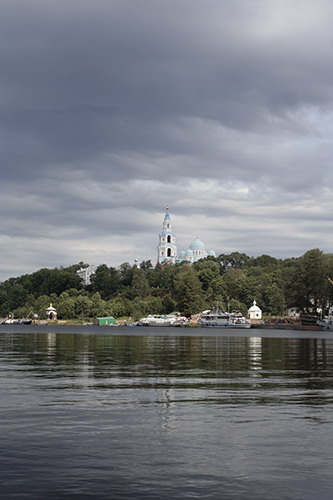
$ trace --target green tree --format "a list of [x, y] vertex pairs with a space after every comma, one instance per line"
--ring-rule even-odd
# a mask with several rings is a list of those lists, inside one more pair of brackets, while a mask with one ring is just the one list
[[52, 301], [53, 300], [49, 297], [51, 296], [44, 295], [40, 295], [36, 300], [34, 306], [34, 311], [38, 316], [39, 318], [44, 319], [46, 318], [46, 310], [49, 306]]
[[133, 270], [133, 274], [131, 290], [131, 296], [132, 298], [139, 297], [143, 298], [147, 296], [149, 293], [150, 289], [148, 281], [145, 275], [144, 269], [140, 269], [136, 268]]
[[224, 276], [218, 276], [212, 280], [205, 294], [207, 303], [208, 303], [210, 308], [214, 308], [218, 304], [220, 308], [225, 307], [221, 304], [225, 304], [227, 300], [228, 294], [227, 290], [227, 286], [223, 277]]
[[162, 308], [161, 313], [164, 314], [168, 314], [176, 311], [176, 309], [177, 305], [175, 300], [169, 295], [165, 295], [162, 299]]
[[62, 292], [58, 300], [57, 305], [58, 318], [61, 319], [71, 319], [75, 318], [76, 314], [75, 307], [75, 298], [71, 297], [69, 293], [67, 292]]
[[118, 272], [115, 268], [109, 268], [105, 264], [101, 264], [103, 265], [98, 266], [94, 274], [91, 278], [91, 289], [93, 293], [99, 292], [101, 296], [104, 300], [108, 300], [118, 291], [119, 287], [120, 280], [120, 276]]
[[[329, 308], [332, 306], [333, 302], [333, 254], [327, 254], [326, 253], [325, 258], [326, 278], [324, 290], [325, 296], [325, 302], [323, 310], [327, 313], [328, 313]], [[326, 311], [325, 308], [325, 304], [326, 306]]]
[[313, 249], [308, 251], [301, 257], [297, 259], [290, 274], [288, 282], [289, 290], [289, 301], [293, 300], [295, 304], [290, 304], [308, 312], [316, 312], [318, 308], [325, 308], [326, 298], [325, 293], [327, 268], [325, 258], [323, 252], [318, 249]]
[[222, 267], [223, 272], [224, 272], [231, 268], [236, 269], [241, 269], [247, 266], [251, 260], [251, 257], [247, 256], [245, 253], [233, 252], [230, 254], [220, 254], [218, 258], [218, 260], [220, 263]]
[[285, 314], [285, 300], [283, 292], [280, 288], [278, 288], [276, 284], [272, 284], [266, 288], [265, 293], [265, 302], [266, 308], [269, 313], [274, 316], [280, 316]]
[[90, 300], [87, 296], [79, 295], [79, 296], [75, 298], [75, 317], [78, 318], [82, 319], [86, 317], [90, 317], [90, 309], [91, 307]]
[[99, 292], [95, 292], [90, 298], [90, 307], [89, 316], [93, 318], [100, 316], [107, 316], [108, 314], [107, 302], [105, 301], [101, 298], [101, 294]]
[[127, 287], [131, 285], [133, 276], [134, 266], [131, 266], [128, 262], [124, 262], [126, 263], [123, 263], [119, 266], [120, 284], [123, 287]]
[[198, 313], [203, 310], [205, 304], [204, 295], [202, 290], [200, 281], [194, 268], [190, 266], [186, 266], [177, 273], [174, 286], [175, 290], [175, 295], [178, 310], [187, 316]]
[[219, 264], [215, 261], [203, 259], [193, 264], [194, 269], [197, 271], [197, 274], [202, 286], [202, 289], [206, 292], [211, 285], [212, 281], [220, 277], [220, 273], [221, 269]]
[[154, 289], [157, 293], [163, 296], [166, 293], [170, 293], [173, 289], [174, 284], [175, 276], [179, 269], [179, 268], [183, 266], [182, 263], [179, 267], [179, 265], [171, 266], [173, 265], [159, 266], [161, 265], [156, 266], [153, 273], [149, 271], [148, 276], [150, 287]]
[[256, 267], [267, 268], [273, 268], [279, 265], [279, 260], [266, 254], [251, 259], [251, 265]]
[[108, 301], [107, 306], [107, 308], [111, 315], [117, 318], [121, 317], [128, 316], [131, 314], [131, 301], [128, 299], [124, 297], [118, 297], [112, 299]]
[[247, 306], [236, 299], [231, 299], [229, 303], [229, 310], [232, 311], [238, 312], [239, 310], [245, 317], [247, 314], [247, 310], [248, 310]]
[[24, 305], [27, 299], [28, 299], [29, 293], [21, 284], [14, 284], [14, 285], [10, 287], [7, 293], [7, 307], [9, 312], [12, 311], [17, 308]]
[[142, 261], [140, 264], [140, 269], [146, 270], [154, 268], [153, 267], [151, 260], [145, 260], [147, 261]]

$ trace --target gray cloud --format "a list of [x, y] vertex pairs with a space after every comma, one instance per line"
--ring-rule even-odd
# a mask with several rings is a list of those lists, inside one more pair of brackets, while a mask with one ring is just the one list
[[281, 257], [296, 256], [315, 246], [331, 252], [330, 240], [332, 195], [333, 69], [330, 63], [333, 41], [330, 23], [333, 7], [329, 0], [266, 0], [206, 0], [171, 0], [167, 2], [123, 0], [70, 1], [4, 0], [0, 8], [0, 87], [1, 215], [0, 246], [2, 253], [1, 279], [43, 267], [84, 261], [117, 265], [126, 260], [156, 258], [157, 233], [160, 229], [165, 205], [170, 203], [180, 249], [185, 248], [197, 235], [218, 253], [239, 250], [250, 254], [267, 253]]

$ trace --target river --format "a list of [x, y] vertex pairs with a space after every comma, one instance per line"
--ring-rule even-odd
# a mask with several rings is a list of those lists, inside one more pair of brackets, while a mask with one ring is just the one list
[[3, 499], [109, 499], [168, 500], [172, 499], [243, 500], [331, 500], [333, 484], [333, 335], [319, 332], [286, 332], [254, 330], [244, 332], [189, 329], [110, 328], [13, 326], [5, 325], [0, 330], [0, 492]]

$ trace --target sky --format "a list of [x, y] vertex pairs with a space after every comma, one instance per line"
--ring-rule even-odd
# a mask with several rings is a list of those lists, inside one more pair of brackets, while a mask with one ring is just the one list
[[170, 210], [178, 251], [186, 249], [197, 236], [218, 254], [236, 251], [254, 256], [266, 254], [279, 258], [298, 257], [314, 247], [332, 253], [333, 191], [333, 63], [333, 1], [323, 0], [0, 0], [0, 136], [1, 170], [0, 281], [41, 269], [67, 266], [81, 262], [117, 267], [124, 262], [151, 260], [156, 263], [158, 238], [167, 204]]

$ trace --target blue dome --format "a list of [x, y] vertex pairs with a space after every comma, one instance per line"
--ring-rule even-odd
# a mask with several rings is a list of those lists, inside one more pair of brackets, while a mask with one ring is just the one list
[[179, 255], [180, 258], [183, 258], [187, 255], [186, 254], [185, 250], [182, 250]]
[[189, 248], [186, 252], [186, 256], [193, 256], [193, 251], [190, 249]]
[[205, 246], [203, 242], [197, 238], [191, 243], [190, 248], [192, 250], [205, 250]]
[[216, 255], [215, 251], [211, 249], [210, 251], [209, 249], [208, 255], [211, 256], [216, 257]]

